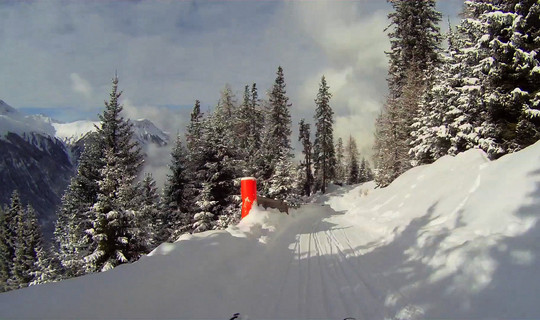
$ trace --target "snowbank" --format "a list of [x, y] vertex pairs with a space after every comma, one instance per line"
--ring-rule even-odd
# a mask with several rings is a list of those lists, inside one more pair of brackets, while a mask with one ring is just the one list
[[33, 287], [0, 295], [0, 318], [161, 318], [226, 319], [238, 312], [243, 318], [260, 319], [318, 318], [337, 319], [352, 317], [359, 319], [484, 318], [540, 318], [540, 304], [536, 303], [540, 292], [540, 255], [538, 218], [540, 214], [540, 142], [522, 151], [489, 163], [482, 151], [472, 150], [454, 157], [444, 157], [432, 165], [414, 168], [403, 175], [387, 188], [375, 190], [372, 183], [352, 187], [338, 188], [318, 198], [318, 202], [291, 211], [291, 215], [256, 209], [241, 223], [226, 230], [183, 236], [172, 244], [163, 244], [146, 257], [131, 265], [124, 265], [110, 271], [61, 282]]

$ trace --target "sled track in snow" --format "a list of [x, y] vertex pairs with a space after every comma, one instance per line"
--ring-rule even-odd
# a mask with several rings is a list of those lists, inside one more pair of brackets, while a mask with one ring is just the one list
[[[389, 314], [385, 304], [386, 295], [390, 292], [395, 292], [403, 303], [408, 299], [380, 274], [371, 274], [373, 268], [363, 270], [362, 265], [362, 257], [365, 253], [353, 246], [354, 236], [344, 228], [332, 229], [326, 217], [334, 216], [335, 212], [331, 209], [325, 217], [317, 217], [301, 221], [289, 230], [287, 234], [296, 234], [293, 241], [280, 243], [280, 246], [288, 246], [293, 253], [288, 260], [289, 264], [283, 267], [284, 272], [278, 280], [279, 284], [276, 289], [277, 296], [268, 307], [268, 314], [273, 314], [272, 310], [279, 310], [280, 306], [289, 304], [289, 309], [293, 306], [293, 310], [303, 318], [317, 318], [323, 315], [329, 318], [335, 318], [354, 317], [358, 319], [391, 318], [395, 314]], [[284, 297], [291, 297], [292, 290], [296, 290], [297, 301], [291, 305], [291, 301], [286, 301]]]
[[[370, 319], [383, 316], [384, 294], [373, 285], [362, 271], [359, 264], [361, 253], [351, 245], [351, 241], [345, 230], [340, 229], [338, 233], [324, 224], [324, 220], [314, 220], [310, 219], [290, 230], [297, 234], [293, 243], [282, 243], [283, 246], [288, 245], [293, 252], [281, 278], [277, 290], [277, 296], [268, 307], [269, 314], [274, 310], [279, 310], [281, 303], [289, 303], [282, 298], [290, 295], [291, 285], [295, 286], [297, 291], [296, 313], [304, 318], [320, 317], [323, 312], [328, 318], [341, 318], [349, 316], [353, 316], [359, 319]], [[313, 305], [317, 306], [318, 310], [314, 310]]]

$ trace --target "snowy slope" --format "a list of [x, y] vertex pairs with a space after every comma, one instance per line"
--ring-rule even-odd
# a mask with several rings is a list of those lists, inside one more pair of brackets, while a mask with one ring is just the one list
[[337, 319], [352, 317], [359, 319], [485, 318], [508, 319], [540, 319], [540, 306], [537, 302], [540, 291], [540, 231], [538, 223], [540, 212], [540, 142], [522, 151], [490, 163], [480, 151], [472, 150], [454, 157], [444, 157], [432, 165], [415, 168], [404, 174], [387, 188], [373, 190], [372, 184], [336, 189], [330, 194], [319, 197], [318, 202], [292, 211], [290, 216], [275, 212], [255, 210], [237, 226], [221, 231], [213, 231], [191, 236], [183, 236], [175, 244], [163, 244], [150, 255], [133, 264], [121, 266], [108, 272], [25, 289], [0, 295], [0, 318], [171, 318], [226, 319], [238, 311], [243, 318], [258, 319], [314, 318]]

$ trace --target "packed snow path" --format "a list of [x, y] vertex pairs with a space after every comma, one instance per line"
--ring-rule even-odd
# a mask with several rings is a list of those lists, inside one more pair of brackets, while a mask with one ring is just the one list
[[343, 188], [336, 188], [313, 203], [291, 211], [291, 215], [256, 209], [238, 225], [225, 230], [183, 236], [173, 244], [162, 244], [148, 256], [130, 265], [124, 265], [110, 271], [51, 284], [42, 285], [0, 295], [0, 318], [37, 318], [41, 319], [80, 318], [138, 318], [227, 319], [237, 312], [245, 319], [287, 319], [296, 318], [341, 319], [348, 317], [359, 319], [486, 318], [509, 319], [540, 318], [540, 224], [540, 142], [522, 151], [489, 163], [481, 151], [472, 150], [454, 157], [445, 157], [433, 164], [408, 171], [387, 188], [374, 190], [372, 184]]

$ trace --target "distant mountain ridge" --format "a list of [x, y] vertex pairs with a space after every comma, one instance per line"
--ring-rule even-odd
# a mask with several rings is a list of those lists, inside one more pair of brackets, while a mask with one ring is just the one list
[[[99, 127], [100, 123], [99, 121], [82, 120], [67, 123], [55, 122], [53, 119], [52, 125], [55, 130], [55, 136], [69, 145], [77, 143], [81, 139], [90, 132], [95, 132], [97, 127]], [[142, 146], [150, 143], [160, 146], [166, 146], [169, 142], [170, 138], [168, 134], [160, 129], [153, 123], [149, 120], [145, 119], [139, 119], [137, 120], [131, 120], [133, 127], [135, 138]]]
[[[24, 204], [28, 204], [34, 207], [47, 238], [51, 238], [54, 227], [55, 214], [64, 192], [70, 181], [76, 172], [78, 159], [84, 146], [85, 139], [89, 133], [95, 131], [95, 126], [100, 123], [86, 120], [67, 123], [61, 123], [43, 115], [26, 115], [0, 100], [0, 205], [8, 205], [13, 191], [18, 191]], [[150, 120], [142, 119], [133, 121], [134, 138], [140, 143], [144, 151], [150, 146], [165, 147], [169, 142], [168, 134], [159, 129]]]

